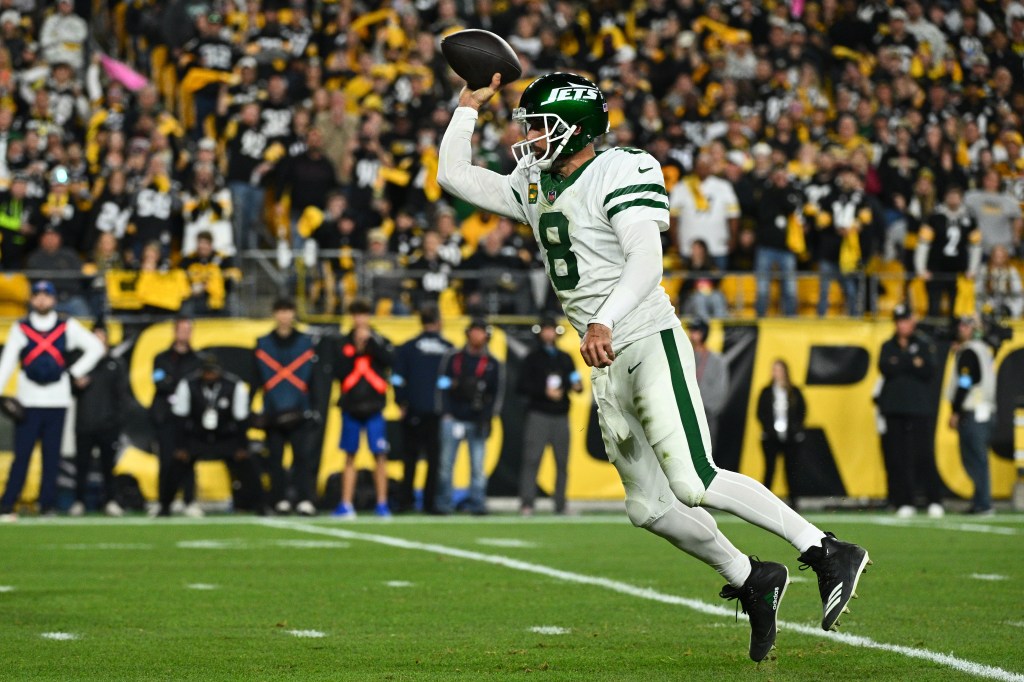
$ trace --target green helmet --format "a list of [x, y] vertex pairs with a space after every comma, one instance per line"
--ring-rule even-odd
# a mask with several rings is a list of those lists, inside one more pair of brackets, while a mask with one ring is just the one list
[[[604, 95], [592, 81], [576, 74], [558, 72], [542, 76], [531, 83], [521, 95], [520, 106], [513, 111], [513, 120], [524, 125], [524, 135], [532, 129], [544, 132], [542, 136], [523, 140], [511, 146], [517, 162], [528, 157], [528, 166], [538, 165], [543, 170], [547, 170], [557, 158], [574, 154], [587, 146], [597, 137], [608, 132], [608, 106]], [[539, 158], [535, 153], [534, 146], [538, 140], [545, 140], [548, 145], [545, 151]]]

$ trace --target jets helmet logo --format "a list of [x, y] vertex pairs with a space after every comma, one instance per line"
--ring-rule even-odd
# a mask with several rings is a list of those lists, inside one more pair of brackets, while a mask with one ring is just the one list
[[558, 101], [562, 101], [573, 100], [577, 101], [598, 100], [600, 92], [596, 88], [583, 86], [573, 86], [569, 87], [561, 87], [553, 89], [550, 93], [547, 99], [539, 104], [543, 105]]

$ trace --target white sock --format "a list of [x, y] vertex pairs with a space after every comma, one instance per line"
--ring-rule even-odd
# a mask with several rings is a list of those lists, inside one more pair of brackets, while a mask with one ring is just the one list
[[720, 532], [714, 519], [706, 510], [699, 508], [689, 508], [676, 500], [666, 513], [645, 527], [649, 531], [664, 538], [676, 547], [706, 563], [717, 571], [733, 586], [740, 587], [745, 583], [751, 571], [749, 558], [743, 554]]
[[824, 533], [791, 509], [762, 484], [747, 476], [735, 472], [719, 469], [700, 504], [705, 507], [729, 512], [748, 522], [767, 530], [787, 540], [802, 554], [812, 546], [820, 546]]

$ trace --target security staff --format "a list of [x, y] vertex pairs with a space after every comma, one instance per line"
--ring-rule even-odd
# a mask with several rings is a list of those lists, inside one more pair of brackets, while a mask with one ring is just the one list
[[[18, 518], [13, 509], [22, 491], [34, 447], [40, 441], [42, 456], [42, 476], [39, 495], [39, 510], [44, 514], [53, 512], [56, 501], [61, 439], [67, 409], [71, 403], [71, 383], [82, 384], [82, 378], [89, 373], [104, 354], [104, 345], [75, 319], [59, 316], [55, 310], [56, 289], [51, 281], [42, 280], [32, 284], [29, 315], [12, 326], [0, 357], [0, 390], [6, 386], [20, 364], [15, 396], [24, 408], [24, 418], [16, 423], [14, 431], [14, 458], [0, 504], [0, 520], [13, 521]], [[69, 368], [69, 353], [81, 350], [81, 357]]]
[[943, 515], [941, 503], [942, 486], [937, 471], [934, 452], [934, 416], [930, 387], [937, 365], [934, 347], [931, 340], [916, 330], [916, 321], [911, 310], [901, 303], [894, 308], [896, 334], [884, 343], [880, 352], [878, 366], [884, 381], [877, 398], [878, 409], [885, 422], [882, 445], [888, 482], [890, 504], [897, 508], [897, 517], [906, 518], [917, 513], [914, 505], [915, 477], [923, 483], [929, 504], [928, 514], [935, 517]]
[[[249, 390], [245, 383], [233, 375], [224, 372], [217, 357], [211, 353], [204, 353], [200, 360], [200, 369], [179, 382], [173, 397], [172, 412], [183, 421], [171, 467], [171, 484], [167, 490], [174, 491], [183, 476], [196, 460], [220, 459], [225, 461], [233, 479], [241, 484], [242, 495], [247, 497], [256, 513], [262, 515], [266, 513], [256, 459], [249, 454], [246, 432], [248, 427], [250, 398]], [[169, 516], [172, 497], [161, 498], [160, 516]]]
[[274, 330], [257, 340], [254, 356], [257, 380], [254, 390], [263, 392], [263, 407], [262, 418], [268, 454], [268, 464], [271, 481], [270, 501], [276, 513], [287, 514], [293, 509], [287, 495], [288, 479], [282, 463], [285, 444], [290, 443], [292, 450], [291, 480], [297, 501], [294, 508], [302, 516], [315, 516], [313, 458], [311, 443], [318, 416], [313, 413], [310, 395], [310, 387], [317, 358], [312, 337], [295, 328], [296, 305], [291, 299], [281, 298], [273, 303]]
[[170, 348], [158, 354], [154, 359], [152, 376], [155, 388], [155, 393], [149, 412], [154, 429], [160, 463], [159, 484], [159, 499], [172, 499], [177, 495], [179, 485], [183, 490], [185, 516], [200, 517], [204, 514], [195, 501], [195, 482], [194, 471], [190, 469], [183, 473], [173, 489], [171, 487], [171, 465], [176, 447], [177, 436], [181, 428], [180, 420], [171, 411], [171, 399], [180, 381], [199, 369], [199, 356], [191, 345], [193, 322], [189, 317], [177, 317], [173, 324], [173, 341]]
[[122, 358], [109, 352], [108, 333], [104, 321], [98, 320], [93, 328], [93, 333], [104, 346], [104, 355], [90, 373], [86, 375], [74, 390], [76, 397], [76, 414], [75, 421], [76, 443], [75, 475], [76, 481], [76, 500], [68, 511], [70, 516], [81, 516], [86, 510], [86, 493], [88, 480], [93, 462], [93, 450], [98, 451], [100, 471], [104, 482], [104, 495], [102, 509], [107, 516], [118, 517], [123, 516], [123, 510], [114, 497], [113, 471], [128, 401], [128, 372]]
[[411, 510], [414, 506], [414, 483], [417, 463], [422, 455], [426, 459], [427, 471], [423, 492], [423, 510], [428, 513], [435, 513], [435, 506], [440, 446], [439, 424], [440, 414], [435, 397], [440, 362], [443, 357], [454, 349], [453, 345], [442, 337], [439, 312], [435, 306], [425, 306], [420, 313], [422, 333], [396, 350], [392, 378], [396, 401], [401, 411], [403, 477], [398, 504], [400, 510]]
[[537, 348], [525, 358], [517, 389], [528, 401], [525, 423], [519, 490], [521, 515], [532, 516], [537, 489], [536, 476], [545, 448], [550, 445], [555, 459], [556, 475], [554, 494], [555, 513], [563, 515], [566, 511], [566, 495], [569, 443], [569, 391], [580, 393], [582, 389], [581, 377], [571, 357], [555, 345], [564, 330], [553, 318], [544, 318], [536, 330], [538, 342]]

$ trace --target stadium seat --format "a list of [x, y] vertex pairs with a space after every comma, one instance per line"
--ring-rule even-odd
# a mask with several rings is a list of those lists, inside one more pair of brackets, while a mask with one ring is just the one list
[[752, 318], [756, 316], [754, 306], [756, 299], [756, 277], [752, 274], [728, 275], [722, 278], [720, 285], [721, 290], [735, 317]]
[[26, 314], [28, 301], [30, 296], [30, 285], [26, 276], [21, 273], [1, 273], [0, 278], [0, 317], [13, 318], [20, 317]]

